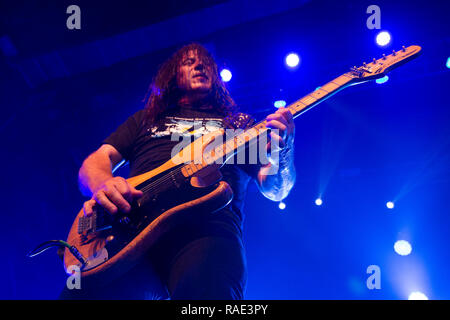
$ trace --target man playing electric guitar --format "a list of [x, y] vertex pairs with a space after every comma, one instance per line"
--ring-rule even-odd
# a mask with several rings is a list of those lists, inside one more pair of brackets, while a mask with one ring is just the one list
[[[247, 185], [251, 179], [255, 180], [260, 191], [270, 200], [280, 201], [288, 195], [295, 182], [295, 172], [293, 159], [294, 122], [289, 109], [280, 108], [268, 117], [266, 126], [273, 129], [270, 134], [267, 151], [274, 142], [279, 145], [279, 152], [269, 154], [269, 163], [263, 165], [253, 164], [225, 164], [221, 169], [223, 180], [229, 183], [233, 191], [233, 200], [225, 207], [204, 219], [177, 227], [160, 241], [133, 270], [106, 286], [97, 289], [64, 291], [61, 298], [106, 299], [143, 299], [157, 296], [168, 298], [160, 290], [165, 291], [171, 299], [243, 299], [247, 275], [245, 254], [242, 242], [243, 206]], [[101, 206], [112, 215], [130, 211], [132, 203], [141, 197], [143, 193], [129, 184], [123, 177], [113, 177], [112, 169], [124, 159], [130, 163], [130, 176], [135, 176], [153, 169], [170, 159], [172, 149], [178, 142], [170, 138], [174, 134], [190, 134], [207, 133], [229, 126], [233, 119], [243, 119], [245, 127], [251, 126], [253, 120], [250, 116], [237, 112], [237, 107], [219, 77], [216, 63], [205, 47], [194, 43], [181, 48], [161, 66], [150, 88], [145, 107], [131, 116], [103, 142], [100, 148], [86, 158], [79, 172], [79, 181], [82, 192], [90, 198], [82, 207], [87, 217]], [[192, 127], [199, 132], [191, 132]]]

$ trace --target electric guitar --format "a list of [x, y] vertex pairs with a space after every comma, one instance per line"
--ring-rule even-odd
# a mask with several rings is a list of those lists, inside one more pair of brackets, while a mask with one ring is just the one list
[[[132, 268], [146, 251], [164, 234], [174, 226], [199, 218], [206, 213], [212, 214], [224, 207], [232, 200], [233, 193], [229, 185], [221, 180], [220, 167], [240, 150], [254, 143], [263, 135], [269, 133], [264, 120], [212, 149], [210, 153], [202, 152], [221, 134], [211, 133], [199, 138], [183, 149], [175, 157], [153, 170], [127, 179], [128, 183], [143, 192], [143, 196], [133, 204], [130, 213], [111, 215], [99, 209], [93, 215], [86, 217], [81, 209], [70, 230], [64, 254], [64, 268], [69, 275], [74, 271], [73, 266], [78, 266], [84, 283], [99, 285], [109, 282]], [[421, 50], [420, 46], [410, 46], [376, 60], [358, 67], [354, 67], [349, 71], [315, 90], [287, 107], [295, 118], [317, 105], [339, 91], [349, 86], [381, 78], [392, 69], [418, 56]]]

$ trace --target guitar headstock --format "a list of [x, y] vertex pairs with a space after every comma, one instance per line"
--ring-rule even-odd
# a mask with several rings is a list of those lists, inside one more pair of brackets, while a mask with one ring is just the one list
[[368, 63], [363, 62], [363, 66], [350, 68], [352, 70], [346, 74], [353, 78], [352, 83], [356, 83], [363, 82], [380, 78], [384, 77], [389, 71], [418, 56], [422, 47], [413, 45], [408, 47], [407, 48], [403, 46], [401, 50], [397, 51], [394, 50], [391, 54], [387, 55], [383, 54], [383, 57], [377, 60], [374, 58], [372, 62]]

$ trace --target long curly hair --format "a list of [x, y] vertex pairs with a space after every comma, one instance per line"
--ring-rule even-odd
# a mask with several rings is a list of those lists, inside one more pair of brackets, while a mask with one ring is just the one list
[[177, 103], [181, 96], [181, 92], [178, 88], [176, 79], [178, 70], [184, 56], [190, 51], [196, 52], [199, 58], [203, 61], [205, 65], [210, 67], [212, 71], [212, 88], [207, 102], [218, 112], [227, 117], [233, 116], [237, 111], [237, 107], [229, 92], [219, 76], [217, 65], [212, 56], [206, 48], [200, 44], [195, 42], [186, 45], [177, 50], [174, 54], [161, 65], [149, 88], [144, 100], [148, 118], [151, 122], [155, 122], [168, 110], [177, 107]]

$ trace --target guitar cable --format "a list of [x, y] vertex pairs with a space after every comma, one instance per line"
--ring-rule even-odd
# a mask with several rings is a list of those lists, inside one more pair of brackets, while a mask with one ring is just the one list
[[49, 240], [40, 244], [34, 249], [27, 253], [27, 256], [31, 258], [36, 256], [53, 247], [64, 248], [68, 248], [69, 250], [76, 259], [81, 262], [82, 266], [86, 266], [87, 262], [85, 258], [78, 250], [75, 246], [72, 246], [68, 243], [62, 240]]

